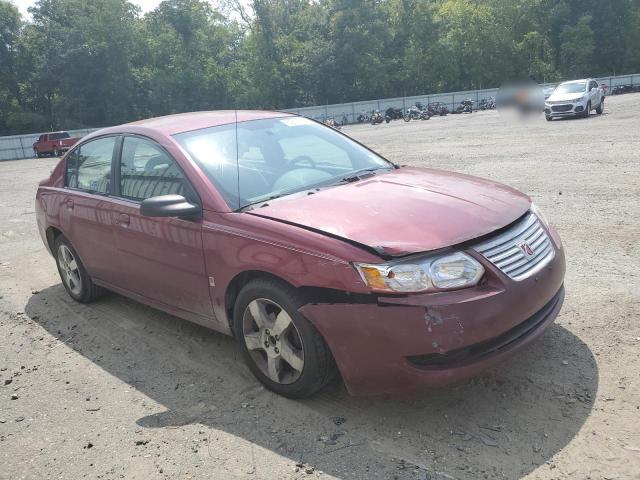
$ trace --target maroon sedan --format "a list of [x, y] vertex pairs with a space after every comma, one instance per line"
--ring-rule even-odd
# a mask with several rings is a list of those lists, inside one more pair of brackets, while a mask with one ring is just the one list
[[250, 370], [271, 390], [289, 397], [309, 396], [329, 382], [338, 371], [352, 395], [406, 392], [459, 380], [487, 368], [533, 340], [555, 319], [563, 303], [564, 252], [559, 238], [527, 196], [511, 188], [475, 177], [421, 168], [399, 167], [335, 130], [301, 117], [276, 112], [224, 111], [173, 115], [101, 130], [82, 139], [59, 163], [49, 178], [41, 183], [36, 197], [37, 223], [44, 242], [55, 258], [65, 288], [75, 301], [90, 302], [108, 289], [183, 318], [236, 337]]

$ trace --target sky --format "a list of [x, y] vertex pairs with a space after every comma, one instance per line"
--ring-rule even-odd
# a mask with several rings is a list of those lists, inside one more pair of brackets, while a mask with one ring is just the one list
[[[143, 13], [147, 12], [154, 9], [162, 0], [129, 0], [133, 3], [141, 7]], [[32, 6], [37, 0], [11, 0], [20, 10], [24, 16], [28, 16], [28, 7]]]

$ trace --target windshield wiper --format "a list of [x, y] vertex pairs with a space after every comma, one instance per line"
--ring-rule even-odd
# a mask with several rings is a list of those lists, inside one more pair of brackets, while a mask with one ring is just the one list
[[243, 206], [236, 210], [236, 211], [241, 212], [250, 209], [256, 205], [260, 204], [262, 206], [266, 205], [269, 201], [282, 197], [286, 195], [289, 195], [289, 193], [281, 193], [283, 194], [278, 194], [270, 196], [266, 198], [250, 203]]
[[[387, 168], [383, 167], [371, 167], [369, 168], [362, 169], [354, 172], [345, 177], [341, 178], [338, 183], [350, 183], [361, 180], [367, 176], [376, 175], [372, 172], [383, 169], [388, 170]], [[364, 175], [368, 173], [371, 175]]]

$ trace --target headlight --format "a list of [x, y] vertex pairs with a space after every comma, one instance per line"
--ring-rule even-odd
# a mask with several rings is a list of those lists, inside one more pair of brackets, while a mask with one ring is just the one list
[[530, 209], [533, 214], [542, 222], [544, 226], [548, 228], [549, 227], [549, 223], [547, 219], [542, 212], [536, 205], [532, 203]]
[[402, 261], [377, 264], [366, 264], [358, 263], [354, 264], [365, 284], [375, 291], [388, 292], [420, 292], [447, 289], [455, 289], [473, 286], [479, 282], [485, 272], [483, 266], [473, 258], [462, 252], [457, 252], [441, 256], [432, 256], [416, 257]]

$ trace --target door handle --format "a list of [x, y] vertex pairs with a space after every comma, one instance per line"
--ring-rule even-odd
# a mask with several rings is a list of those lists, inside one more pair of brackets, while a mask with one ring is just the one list
[[116, 224], [119, 225], [129, 225], [130, 223], [130, 218], [128, 214], [120, 213], [122, 214], [119, 214], [116, 220]]
[[74, 207], [74, 203], [73, 199], [69, 198], [68, 197], [65, 201], [67, 208], [67, 209], [72, 210]]

